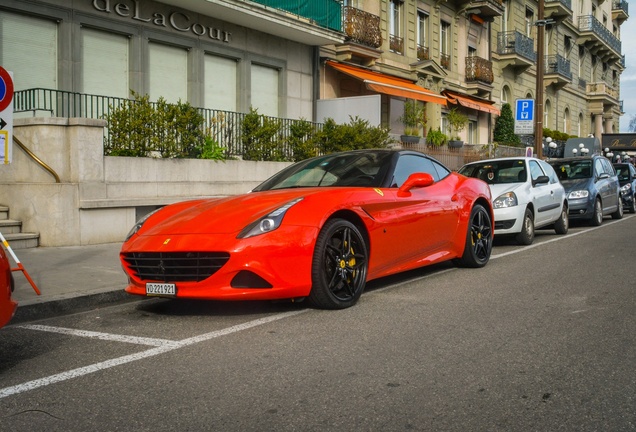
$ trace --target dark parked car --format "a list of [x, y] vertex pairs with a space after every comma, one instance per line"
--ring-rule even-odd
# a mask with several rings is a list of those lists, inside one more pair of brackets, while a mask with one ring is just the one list
[[614, 166], [619, 180], [622, 200], [625, 209], [632, 213], [636, 213], [636, 168], [630, 163], [615, 163]]
[[557, 159], [548, 161], [554, 168], [566, 191], [569, 207], [569, 220], [586, 220], [593, 225], [597, 226], [601, 224], [604, 216], [610, 215], [615, 219], [623, 218], [623, 207], [620, 195], [620, 187], [618, 178], [611, 162], [603, 156], [597, 155]]

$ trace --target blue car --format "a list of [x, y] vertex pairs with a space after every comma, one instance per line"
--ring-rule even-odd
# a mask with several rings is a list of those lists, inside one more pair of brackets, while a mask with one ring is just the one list
[[565, 189], [569, 207], [569, 220], [585, 220], [595, 226], [601, 225], [604, 216], [611, 215], [613, 219], [621, 219], [623, 215], [623, 206], [621, 198], [619, 181], [612, 163], [606, 158], [600, 155], [586, 156], [556, 159], [548, 161], [554, 168]]
[[614, 167], [617, 173], [621, 189], [621, 196], [625, 210], [626, 209], [631, 213], [636, 213], [636, 168], [630, 163], [615, 163]]

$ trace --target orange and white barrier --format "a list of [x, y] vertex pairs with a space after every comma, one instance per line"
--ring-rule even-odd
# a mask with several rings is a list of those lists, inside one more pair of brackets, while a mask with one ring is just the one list
[[32, 279], [15, 254], [11, 248], [9, 244], [2, 234], [0, 232], [0, 239], [2, 243], [5, 248], [9, 253], [17, 265], [19, 267], [11, 268], [11, 271], [22, 271], [25, 276], [36, 293], [38, 295], [42, 294], [41, 293]]

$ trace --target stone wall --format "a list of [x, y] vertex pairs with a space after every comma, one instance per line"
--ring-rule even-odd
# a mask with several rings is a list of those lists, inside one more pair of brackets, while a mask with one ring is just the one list
[[60, 181], [14, 143], [12, 164], [0, 166], [0, 204], [10, 207], [10, 218], [23, 221], [23, 232], [39, 232], [41, 246], [65, 246], [120, 242], [139, 217], [159, 206], [183, 200], [243, 194], [290, 163], [279, 162], [260, 162], [233, 160], [222, 162], [193, 159], [164, 159], [117, 157], [104, 157], [103, 152], [104, 121], [81, 118], [31, 118], [14, 120], [14, 135], [38, 158], [58, 175]]

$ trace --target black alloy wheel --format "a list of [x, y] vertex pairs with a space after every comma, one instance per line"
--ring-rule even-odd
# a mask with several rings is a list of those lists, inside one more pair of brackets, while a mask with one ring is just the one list
[[466, 242], [463, 257], [459, 260], [459, 264], [466, 267], [477, 268], [485, 266], [488, 262], [492, 251], [493, 241], [492, 219], [490, 214], [486, 208], [480, 204], [475, 204], [471, 212], [466, 238]]
[[326, 223], [320, 232], [317, 239], [312, 262], [312, 287], [308, 300], [316, 307], [327, 309], [343, 309], [354, 305], [360, 297], [365, 287], [368, 267], [368, 248], [362, 235], [355, 225], [344, 219], [332, 219]]

